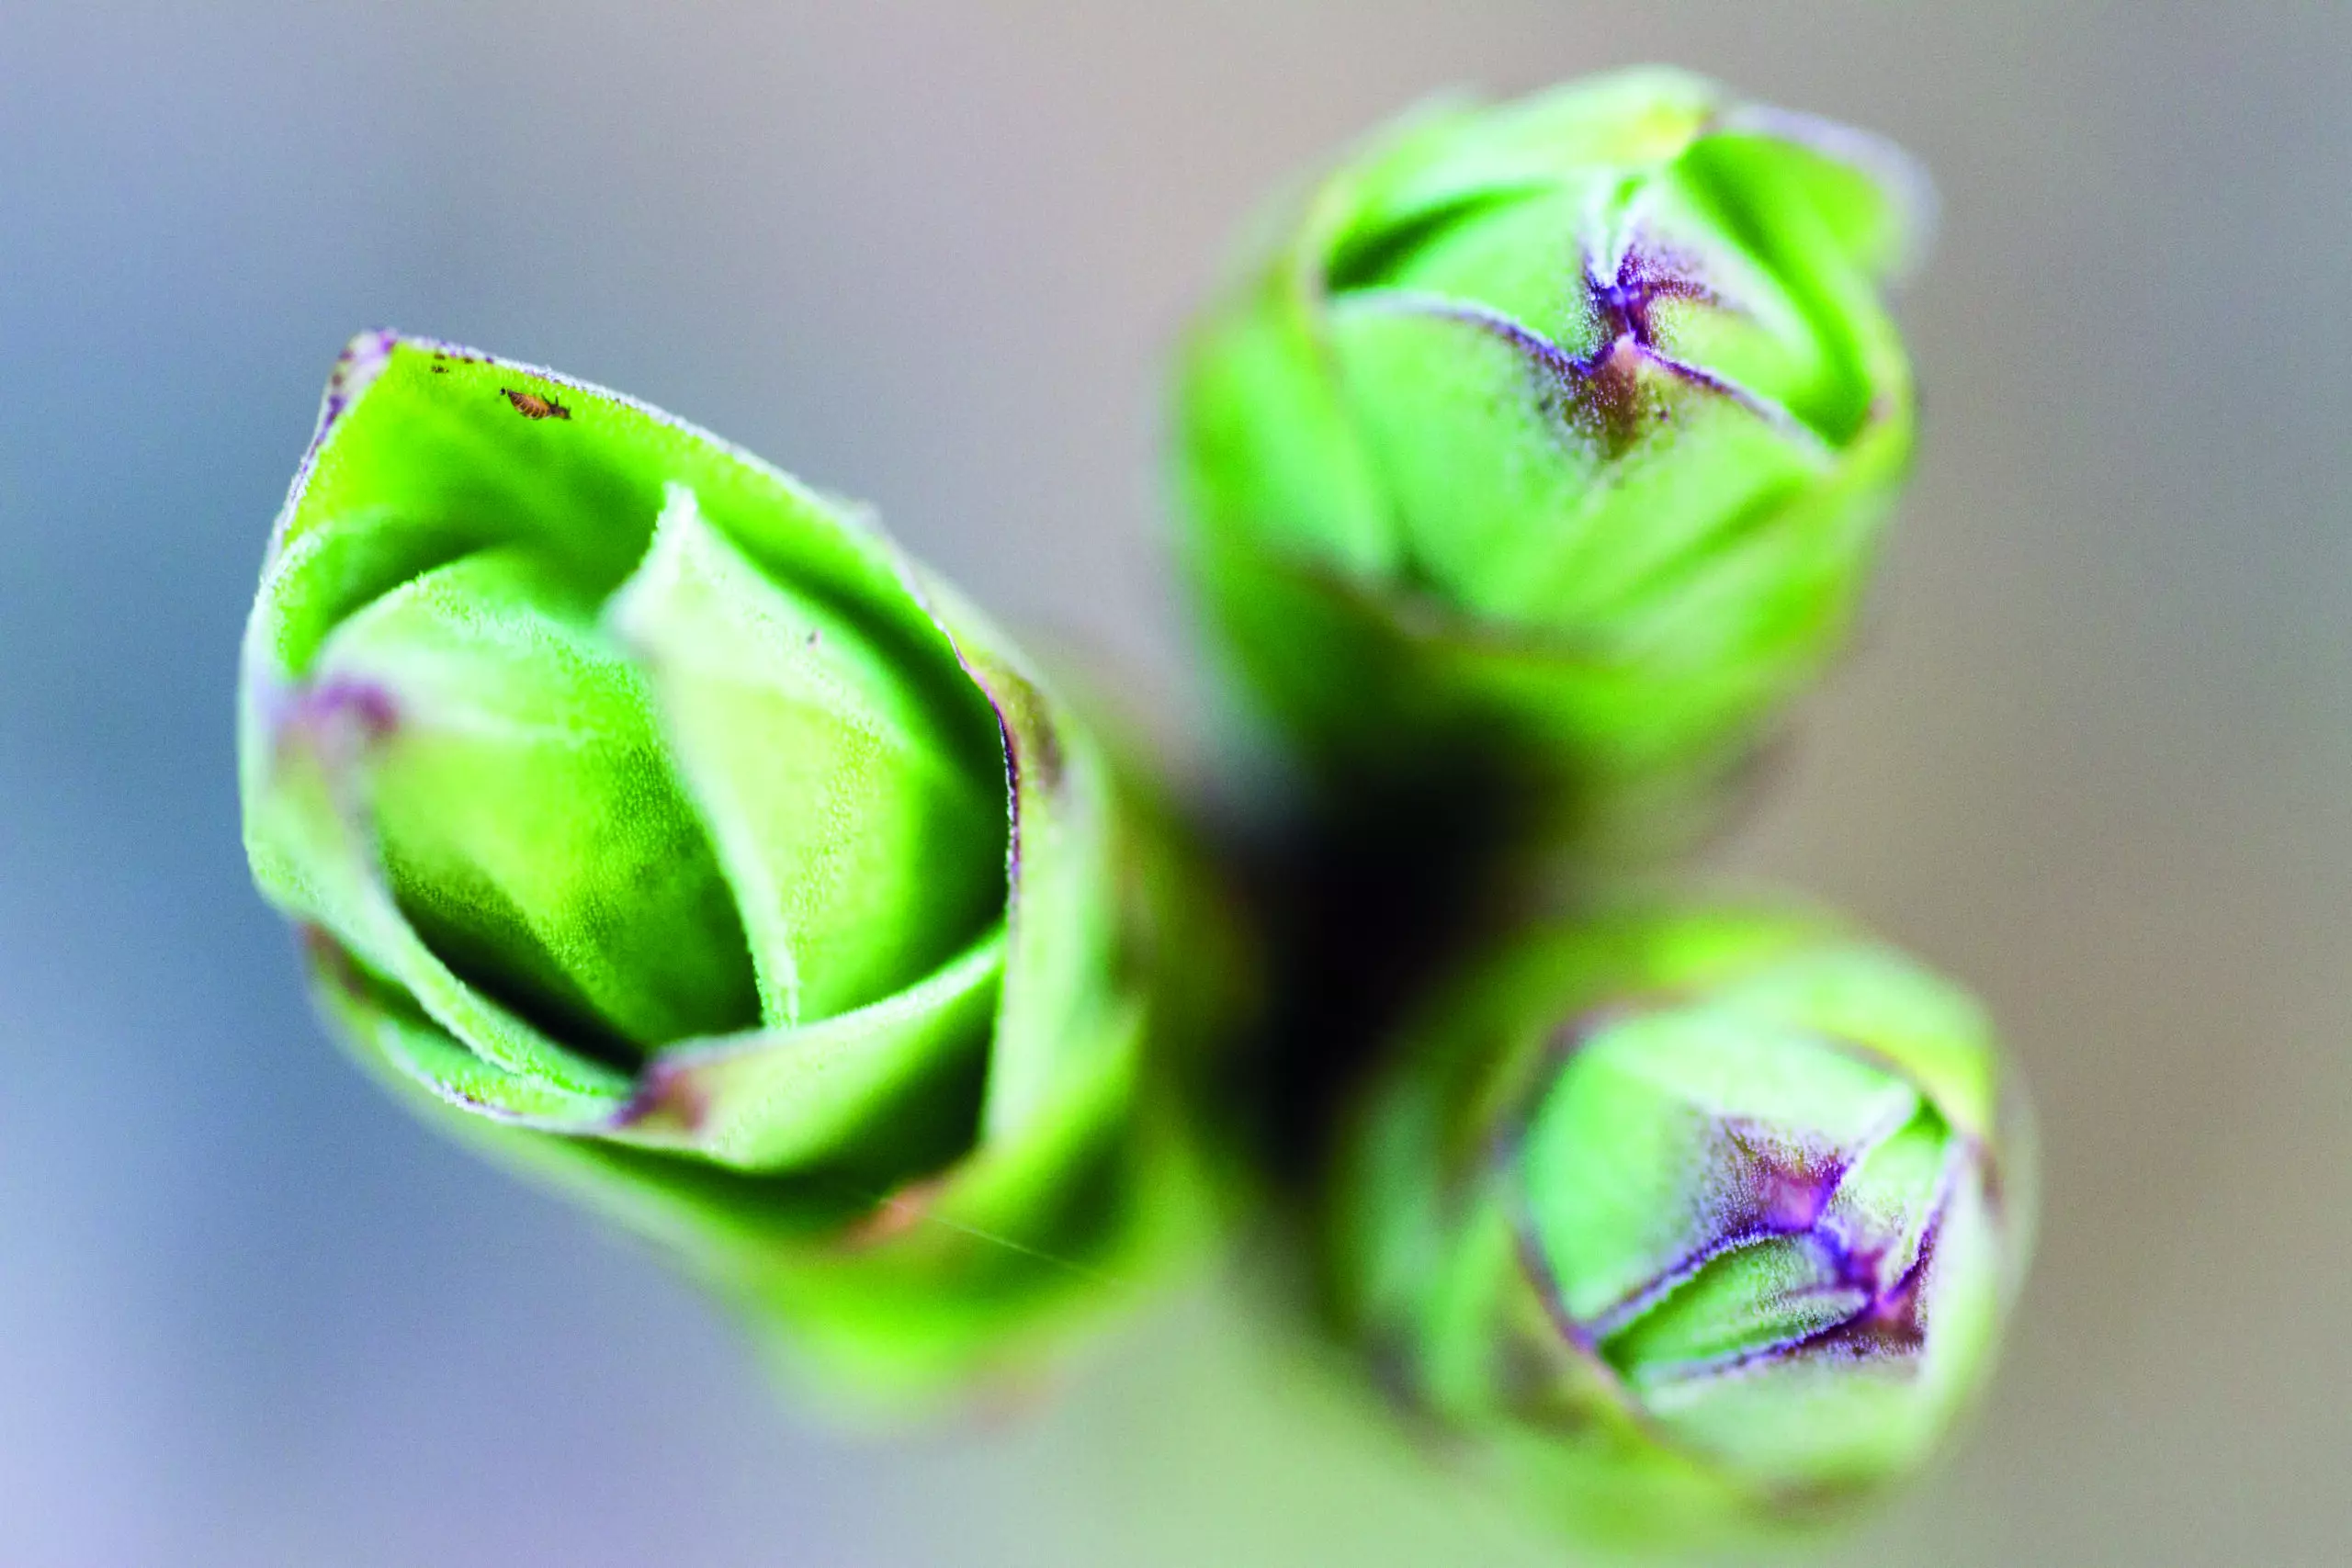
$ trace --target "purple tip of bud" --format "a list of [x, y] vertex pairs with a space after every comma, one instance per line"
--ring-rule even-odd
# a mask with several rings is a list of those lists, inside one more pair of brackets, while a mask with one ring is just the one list
[[398, 729], [401, 720], [397, 700], [388, 689], [371, 681], [333, 675], [317, 682], [299, 684], [277, 692], [268, 712], [274, 750], [281, 758], [289, 747], [302, 747], [334, 770], [345, 769]]
[[1680, 299], [1727, 308], [1688, 261], [1662, 249], [1630, 246], [1611, 266], [1588, 265], [1584, 280], [1597, 339], [1592, 349], [1579, 355], [1508, 315], [1476, 303], [1398, 289], [1361, 296], [1359, 305], [1454, 321], [1498, 339], [1529, 362], [1542, 378], [1558, 418], [1598, 443], [1608, 459], [1622, 458], [1647, 433], [1674, 417], [1667, 389], [1676, 385], [1728, 400], [1770, 423], [1785, 427], [1793, 423], [1786, 412], [1735, 384], [1667, 353], [1657, 341], [1654, 308], [1661, 299]]
[[615, 1128], [643, 1128], [669, 1130], [689, 1134], [701, 1131], [709, 1111], [709, 1098], [706, 1086], [686, 1065], [656, 1061], [647, 1066], [628, 1101], [612, 1117]]
[[313, 433], [290, 482], [287, 498], [272, 530], [267, 557], [275, 560], [288, 526], [330, 433], [360, 395], [387, 365], [401, 334], [390, 329], [375, 329], [357, 334], [345, 344], [334, 362], [322, 401]]
[[338, 676], [296, 689], [280, 717], [281, 728], [300, 728], [320, 735], [347, 733], [366, 741], [379, 741], [399, 727], [398, 705], [390, 692], [377, 682]]
[[1559, 379], [1567, 403], [1600, 438], [1611, 457], [1623, 454], [1649, 426], [1671, 417], [1665, 400], [1656, 395], [1650, 382], [1657, 377], [1730, 400], [1767, 419], [1781, 419], [1779, 412], [1739, 387], [1667, 352], [1659, 342], [1655, 310], [1659, 301], [1673, 299], [1726, 309], [1724, 299], [1700, 277], [1697, 266], [1688, 258], [1655, 246], [1629, 245], [1612, 265], [1587, 264], [1585, 284], [1596, 333], [1596, 347], [1586, 355], [1570, 359]]
[[1631, 337], [1639, 346], [1653, 347], [1657, 342], [1653, 308], [1658, 299], [1684, 299], [1722, 308], [1722, 298], [1700, 277], [1697, 264], [1683, 254], [1658, 246], [1629, 244], [1613, 265], [1588, 263], [1585, 280], [1590, 307], [1599, 320], [1604, 342]]
[[1814, 1335], [1766, 1353], [1776, 1359], [1816, 1354], [1854, 1359], [1915, 1357], [1925, 1346], [1924, 1293], [1934, 1249], [1936, 1229], [1932, 1224], [1923, 1236], [1916, 1258], [1891, 1281], [1882, 1279], [1886, 1255], [1883, 1250], [1837, 1253], [1840, 1285], [1866, 1293], [1867, 1304], [1846, 1319]]
[[343, 348], [334, 366], [322, 400], [317, 434], [322, 437], [385, 367], [400, 336], [391, 329], [376, 329], [357, 334]]

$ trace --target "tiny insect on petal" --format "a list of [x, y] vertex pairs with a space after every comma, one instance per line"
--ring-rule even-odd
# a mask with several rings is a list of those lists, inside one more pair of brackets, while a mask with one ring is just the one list
[[556, 419], [569, 421], [571, 412], [567, 406], [552, 398], [526, 390], [502, 388], [501, 392], [525, 418], [535, 420]]

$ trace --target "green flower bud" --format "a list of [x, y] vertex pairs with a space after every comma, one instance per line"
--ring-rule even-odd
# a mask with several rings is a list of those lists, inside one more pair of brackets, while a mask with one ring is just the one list
[[610, 392], [443, 344], [370, 333], [345, 351], [270, 547], [244, 647], [240, 730], [246, 845], [259, 887], [303, 928], [322, 1005], [359, 1057], [414, 1102], [501, 1157], [548, 1175], [662, 1242], [762, 1322], [826, 1385], [889, 1402], [1035, 1359], [1065, 1325], [1122, 1298], [1210, 1220], [1216, 1173], [1184, 1124], [1183, 1093], [1233, 992], [1223, 907], [1171, 834], [1168, 818], [991, 626], [855, 514], [695, 428]]
[[1585, 1538], [1623, 1547], [1688, 1546], [1810, 1519], [1917, 1466], [1985, 1377], [2030, 1246], [2031, 1149], [2021, 1095], [1972, 1000], [1897, 953], [1809, 917], [1710, 909], [1619, 918], [1524, 935], [1442, 999], [1403, 1042], [1340, 1159], [1333, 1197], [1329, 1269], [1343, 1322], [1411, 1405]]
[[1741, 760], [1774, 707], [1814, 678], [1847, 630], [1878, 527], [1903, 477], [1913, 434], [1912, 380], [1882, 289], [1913, 249], [1927, 188], [1898, 153], [1852, 130], [1737, 103], [1710, 82], [1654, 68], [1605, 75], [1495, 108], [1441, 107], [1401, 123], [1296, 202], [1193, 332], [1180, 389], [1178, 468], [1189, 570], [1240, 682], [1312, 764], [1351, 784], [1473, 745], [1578, 825], [1619, 797], [1689, 798]]

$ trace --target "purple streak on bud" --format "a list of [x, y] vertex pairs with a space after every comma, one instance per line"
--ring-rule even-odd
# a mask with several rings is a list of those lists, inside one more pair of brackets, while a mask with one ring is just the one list
[[389, 329], [376, 329], [356, 335], [338, 355], [323, 395], [314, 430], [290, 483], [288, 497], [272, 529], [266, 558], [275, 560], [298, 502], [302, 495], [329, 434], [344, 413], [387, 365], [400, 334]]
[[1598, 335], [1593, 350], [1579, 355], [1506, 314], [1475, 303], [1408, 290], [1381, 290], [1354, 297], [1354, 306], [1457, 321], [1501, 341], [1530, 362], [1545, 382], [1559, 418], [1598, 442], [1608, 459], [1621, 458], [1651, 429], [1670, 420], [1673, 412], [1660, 379], [1724, 398], [1777, 426], [1792, 424], [1786, 412], [1731, 382], [1665, 352], [1657, 342], [1653, 310], [1658, 299], [1686, 299], [1721, 306], [1722, 302], [1687, 266], [1667, 253], [1632, 246], [1606, 275], [1588, 265], [1584, 280]]
[[1569, 399], [1598, 428], [1612, 458], [1634, 444], [1647, 425], [1669, 418], [1664, 400], [1650, 394], [1648, 377], [1657, 374], [1730, 399], [1756, 412], [1768, 412], [1764, 405], [1739, 388], [1665, 352], [1658, 342], [1653, 309], [1660, 299], [1683, 299], [1721, 307], [1722, 299], [1695, 276], [1695, 269], [1681, 257], [1630, 245], [1611, 269], [1587, 263], [1584, 280], [1596, 328], [1596, 349], [1575, 363]]
[[1882, 1286], [1880, 1280], [1886, 1256], [1883, 1250], [1847, 1252], [1827, 1231], [1816, 1231], [1811, 1238], [1833, 1258], [1838, 1278], [1809, 1293], [1860, 1294], [1862, 1304], [1840, 1321], [1806, 1335], [1683, 1368], [1671, 1375], [1678, 1380], [1717, 1376], [1772, 1364], [1808, 1360], [1849, 1361], [1895, 1361], [1914, 1359], [1924, 1349], [1927, 1335], [1924, 1309], [1925, 1286], [1931, 1264], [1939, 1214], [1924, 1234], [1916, 1258], [1903, 1272]]
[[1572, 379], [1584, 374], [1585, 360], [1567, 352], [1556, 343], [1503, 313], [1484, 306], [1432, 294], [1406, 290], [1383, 290], [1352, 298], [1351, 307], [1455, 321], [1500, 340], [1550, 375], [1562, 379]]
[[1833, 1354], [1858, 1359], [1913, 1356], [1925, 1345], [1924, 1286], [1933, 1256], [1937, 1227], [1932, 1224], [1923, 1236], [1915, 1260], [1895, 1279], [1881, 1287], [1877, 1279], [1884, 1260], [1883, 1253], [1870, 1253], [1848, 1277], [1856, 1287], [1869, 1292], [1868, 1304], [1849, 1319], [1776, 1352], [1781, 1355]]
[[340, 353], [332, 371], [322, 402], [317, 434], [322, 437], [383, 367], [399, 338], [398, 334], [390, 329], [377, 329], [356, 335]]
[[[1652, 309], [1659, 299], [1690, 300], [1721, 308], [1724, 301], [1698, 277], [1696, 265], [1679, 254], [1636, 245], [1628, 247], [1604, 278], [1603, 268], [1588, 264], [1585, 276], [1591, 306], [1600, 320], [1604, 342], [1630, 336], [1638, 345], [1655, 350], [1657, 338]], [[1676, 366], [1682, 373], [1702, 377], [1706, 374], [1659, 355], [1661, 363]]]
[[1837, 1153], [1780, 1145], [1764, 1126], [1743, 1119], [1727, 1119], [1723, 1122], [1718, 1147], [1726, 1171], [1726, 1205], [1718, 1217], [1731, 1238], [1741, 1241], [1802, 1234], [1819, 1224], [1849, 1168], [1848, 1158]]
[[[1703, 1237], [1698, 1244], [1583, 1325], [1589, 1338], [1605, 1339], [1645, 1313], [1713, 1261], [1725, 1254], [1766, 1240], [1824, 1234], [1823, 1221], [1852, 1162], [1844, 1153], [1789, 1145], [1775, 1139], [1769, 1128], [1746, 1119], [1722, 1120], [1704, 1161], [1714, 1177], [1703, 1193], [1696, 1220]], [[1847, 1250], [1842, 1240], [1830, 1243], [1841, 1258]]]

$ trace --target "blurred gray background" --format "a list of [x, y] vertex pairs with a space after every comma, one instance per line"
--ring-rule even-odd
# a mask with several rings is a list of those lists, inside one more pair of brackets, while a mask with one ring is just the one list
[[1898, 137], [1933, 166], [1946, 203], [1940, 251], [1905, 303], [1928, 400], [1924, 460], [1862, 650], [1806, 716], [1774, 799], [1726, 864], [1819, 889], [1984, 988], [2040, 1089], [2048, 1152], [2042, 1257], [1990, 1404], [1940, 1472], [1826, 1554], [1850, 1563], [2340, 1563], [2352, 1560], [2352, 9], [2331, 6], [1188, 3], [169, 5], [4, 0], [0, 30], [0, 1564], [49, 1565], [1544, 1564], [1562, 1556], [1344, 1420], [1208, 1288], [1139, 1329], [1069, 1399], [1022, 1422], [875, 1447], [835, 1440], [763, 1386], [727, 1325], [650, 1259], [413, 1127], [327, 1047], [300, 998], [289, 941], [248, 888], [236, 836], [230, 716], [235, 644], [265, 534], [343, 338], [379, 322], [458, 338], [634, 390], [883, 510], [902, 537], [1012, 619], [1096, 642], [1172, 704], [1192, 701], [1180, 616], [1157, 565], [1154, 446], [1161, 355], [1230, 228], [1272, 182], [1435, 86], [1520, 89], [1610, 63], [1665, 58]]

